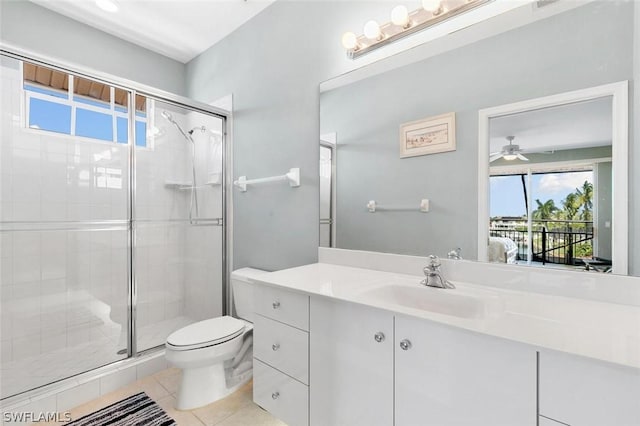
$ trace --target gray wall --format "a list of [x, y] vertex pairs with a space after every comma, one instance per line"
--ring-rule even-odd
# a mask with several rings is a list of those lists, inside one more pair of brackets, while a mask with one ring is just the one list
[[[477, 245], [477, 158], [478, 109], [633, 78], [633, 5], [628, 3], [597, 7], [587, 6], [531, 24], [465, 47], [322, 94], [321, 99], [321, 133], [338, 132], [337, 203], [337, 247], [413, 254], [446, 254], [451, 248], [460, 247], [466, 258], [475, 258]], [[457, 150], [453, 152], [401, 159], [398, 153], [398, 124], [451, 111], [456, 113]], [[384, 204], [417, 205], [422, 197], [431, 199], [431, 213], [397, 212], [369, 214], [364, 206], [370, 198]]]
[[[302, 167], [302, 188], [292, 189], [278, 185], [252, 188], [245, 194], [235, 192], [234, 211], [235, 229], [234, 245], [235, 267], [250, 266], [277, 269], [315, 261], [318, 241], [318, 138], [319, 132], [318, 83], [335, 76], [336, 62], [340, 34], [350, 27], [345, 25], [345, 16], [364, 16], [367, 9], [361, 2], [276, 2], [245, 25], [187, 65], [187, 94], [207, 103], [232, 92], [234, 96], [234, 175], [263, 176], [281, 173], [294, 166]], [[422, 192], [434, 201], [434, 213], [428, 220], [443, 219], [450, 214], [471, 224], [466, 232], [454, 232], [451, 243], [466, 240], [473, 253], [476, 236], [476, 161], [477, 109], [633, 77], [633, 3], [598, 2], [536, 24], [542, 31], [522, 28], [507, 36], [500, 36], [429, 59], [419, 84], [408, 87], [402, 79], [408, 76], [398, 69], [398, 90], [382, 92], [385, 102], [397, 106], [401, 102], [424, 102], [423, 112], [414, 119], [455, 109], [464, 127], [458, 134], [458, 151], [426, 157], [431, 171], [442, 187], [430, 184]], [[633, 232], [630, 242], [640, 241], [640, 218], [631, 213]], [[379, 105], [396, 117], [396, 124], [402, 122], [399, 111]], [[632, 258], [636, 273], [640, 273], [640, 259]], [[634, 150], [634, 163], [640, 164], [640, 152]], [[366, 120], [378, 119], [383, 114], [376, 112]], [[420, 158], [405, 160], [407, 164], [420, 162]], [[639, 178], [634, 174], [635, 188], [640, 188]], [[640, 211], [640, 203], [634, 200], [636, 211]], [[590, 72], [574, 74], [583, 68]]]
[[319, 215], [319, 162], [318, 83], [328, 76], [322, 73], [322, 52], [314, 48], [324, 34], [317, 28], [312, 29], [305, 18], [326, 16], [326, 11], [321, 5], [313, 3], [276, 2], [239, 29], [187, 65], [188, 95], [207, 103], [232, 92], [234, 103], [233, 129], [234, 157], [234, 175], [255, 178], [282, 174], [294, 167], [301, 168], [301, 187], [293, 189], [284, 184], [268, 184], [249, 188], [245, 194], [234, 189], [234, 267], [250, 266], [273, 270], [314, 262], [317, 258]]
[[185, 65], [181, 63], [113, 36], [25, 0], [4, 1], [0, 2], [0, 35], [3, 43], [7, 43], [35, 53], [134, 81], [180, 95], [185, 94]]

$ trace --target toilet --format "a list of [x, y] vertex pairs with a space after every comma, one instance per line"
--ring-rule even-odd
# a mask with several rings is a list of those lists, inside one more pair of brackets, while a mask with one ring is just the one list
[[230, 394], [250, 380], [252, 376], [253, 310], [253, 285], [250, 280], [264, 274], [265, 271], [249, 268], [242, 268], [231, 273], [231, 285], [237, 318], [226, 316], [209, 319], [191, 324], [174, 332], [167, 337], [165, 356], [170, 364], [182, 370], [176, 405], [177, 410], [189, 410], [209, 404]]

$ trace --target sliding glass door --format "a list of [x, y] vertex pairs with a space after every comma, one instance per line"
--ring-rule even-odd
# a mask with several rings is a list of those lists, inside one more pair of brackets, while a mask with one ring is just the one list
[[222, 119], [156, 100], [149, 99], [150, 132], [154, 135], [153, 144], [136, 151], [136, 193], [134, 210], [136, 297], [136, 350], [141, 351], [163, 344], [170, 333], [193, 322], [222, 315], [223, 253], [223, 173], [222, 166], [223, 144]]
[[127, 137], [120, 139], [119, 114], [127, 108], [131, 93], [97, 81], [92, 81], [45, 67], [2, 57], [1, 169], [0, 218], [1, 259], [0, 306], [1, 324], [0, 395], [5, 398], [127, 357], [129, 283], [129, 148]]
[[1, 56], [0, 179], [0, 400], [163, 346], [169, 333], [192, 322], [222, 315], [224, 304], [224, 117], [188, 108], [55, 68]]

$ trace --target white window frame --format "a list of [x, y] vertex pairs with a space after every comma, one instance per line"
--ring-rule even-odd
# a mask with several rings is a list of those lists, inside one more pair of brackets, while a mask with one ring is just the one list
[[[74, 96], [88, 99], [94, 102], [106, 102], [74, 93], [74, 76], [68, 73], [69, 81], [68, 89], [64, 91], [41, 85], [35, 82], [28, 82], [23, 79], [21, 90], [23, 93], [24, 106], [23, 127], [27, 130], [61, 136], [70, 136], [77, 138], [89, 140], [93, 142], [114, 143], [121, 145], [127, 145], [131, 143], [137, 148], [142, 149], [151, 149], [153, 137], [147, 133], [146, 137], [145, 146], [137, 146], [134, 141], [129, 140], [129, 134], [127, 131], [127, 143], [118, 142], [117, 137], [117, 118], [123, 118], [129, 120], [129, 113], [118, 111], [114, 100], [115, 96], [115, 87], [110, 86], [110, 100], [108, 109], [99, 107], [74, 100]], [[30, 102], [33, 98], [49, 102], [71, 107], [70, 128], [70, 134], [35, 128], [29, 126], [30, 110]], [[112, 121], [112, 140], [94, 138], [76, 135], [76, 113], [78, 108], [100, 113], [111, 117]], [[32, 91], [24, 86], [42, 87], [43, 89], [68, 95], [65, 99]], [[137, 121], [144, 123], [148, 129], [148, 119], [153, 106], [149, 104], [146, 109], [144, 117], [138, 117], [137, 110], [133, 113], [135, 118], [134, 125]], [[133, 97], [131, 93], [127, 91], [130, 97]], [[134, 104], [135, 100], [128, 104], [130, 105]], [[151, 102], [150, 98], [146, 102]]]

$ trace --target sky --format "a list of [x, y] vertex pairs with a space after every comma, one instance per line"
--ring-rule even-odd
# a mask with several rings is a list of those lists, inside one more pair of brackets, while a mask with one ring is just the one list
[[[538, 174], [532, 175], [532, 205], [535, 209], [537, 199], [544, 203], [547, 199], [553, 199], [557, 207], [561, 206], [563, 199], [577, 188], [581, 188], [585, 180], [593, 184], [593, 171], [582, 171], [580, 172], [573, 172]], [[495, 176], [490, 178], [490, 216], [521, 216], [526, 215], [526, 211], [521, 180], [519, 176]]]
[[[73, 99], [77, 104], [75, 121], [76, 127], [74, 133], [78, 136], [108, 141], [113, 141], [113, 130], [112, 114], [107, 103], [74, 95]], [[71, 106], [36, 98], [30, 98], [29, 111], [29, 127], [66, 134], [71, 134]], [[124, 117], [116, 117], [116, 139], [118, 143], [128, 143], [128, 119]], [[146, 146], [146, 123], [136, 120], [136, 146]], [[48, 95], [54, 98], [66, 98], [67, 94], [62, 94], [56, 91], [30, 85], [25, 85], [25, 89], [34, 92]], [[104, 109], [104, 113], [82, 108], [81, 103]], [[126, 113], [126, 109], [116, 105], [116, 111]], [[142, 113], [136, 111], [136, 116], [145, 117]]]

